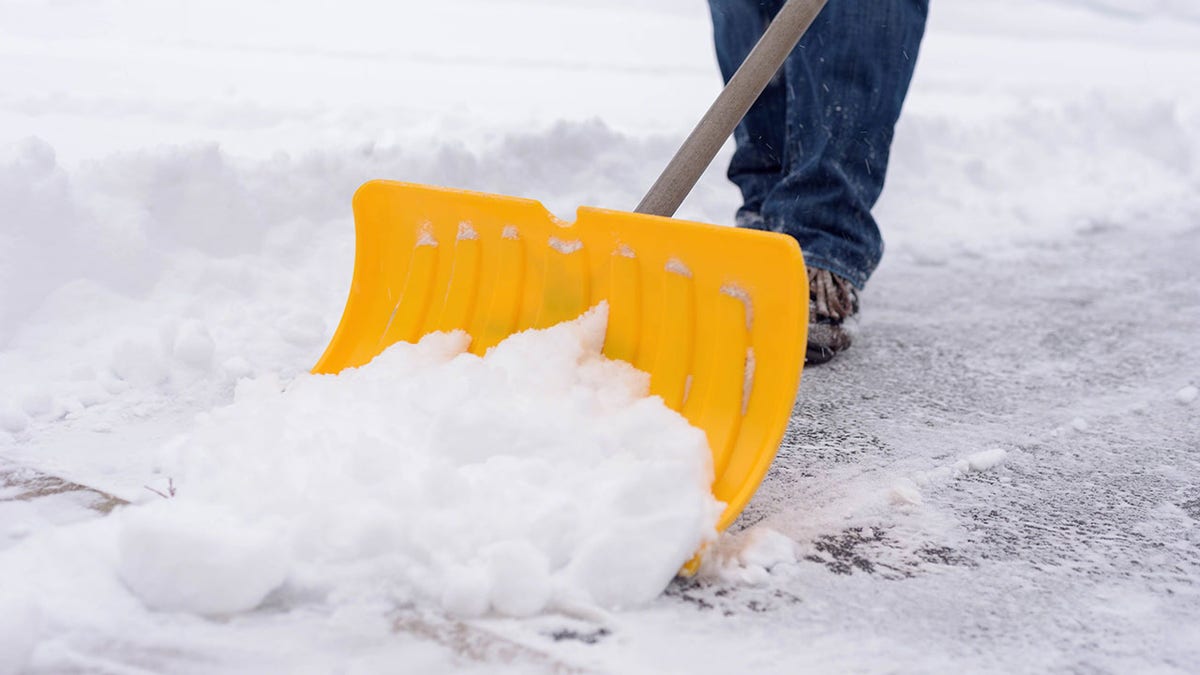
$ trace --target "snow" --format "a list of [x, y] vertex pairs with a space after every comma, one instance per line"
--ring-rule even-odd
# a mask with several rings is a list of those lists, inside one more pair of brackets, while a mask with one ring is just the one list
[[28, 592], [23, 589], [15, 592], [6, 590], [0, 597], [5, 611], [0, 614], [0, 635], [5, 636], [0, 642], [0, 673], [16, 673], [27, 664], [37, 643], [40, 619], [35, 605], [28, 596]]
[[[403, 599], [435, 604], [444, 594], [456, 610], [524, 616], [563, 606], [633, 607], [651, 601], [711, 536], [722, 506], [708, 493], [712, 464], [704, 435], [648, 393], [648, 376], [600, 354], [608, 311], [603, 304], [572, 323], [513, 336], [480, 358], [464, 352], [470, 340], [462, 333], [428, 335], [417, 345], [397, 344], [365, 366], [334, 376], [301, 375], [282, 386], [273, 378], [240, 380], [232, 405], [214, 410], [166, 448], [160, 473], [170, 476], [179, 493], [144, 522], [132, 515], [121, 534], [123, 556], [135, 573], [122, 575], [148, 605], [210, 614], [215, 610], [162, 596], [172, 576], [193, 578], [180, 570], [183, 560], [205, 560], [212, 577], [186, 586], [207, 589], [195, 598], [240, 612], [253, 608], [291, 572], [308, 580], [328, 579], [334, 588], [306, 588], [305, 592], [342, 593], [376, 586], [384, 574]], [[223, 604], [216, 588], [238, 568], [258, 568], [273, 581], [230, 585], [231, 598]], [[149, 577], [149, 595], [133, 578]]]
[[706, 557], [701, 572], [703, 578], [718, 579], [725, 583], [738, 584], [764, 585], [769, 582], [772, 570], [780, 566], [794, 563], [797, 559], [797, 545], [792, 539], [768, 527], [754, 527], [736, 535], [727, 536]]
[[[500, 510], [465, 517], [466, 504], [378, 492], [424, 475], [350, 425], [291, 407], [354, 391], [305, 374], [326, 345], [346, 298], [354, 254], [349, 198], [365, 179], [388, 178], [534, 197], [568, 220], [578, 204], [631, 209], [719, 89], [704, 3], [478, 0], [447, 4], [353, 0], [333, 12], [319, 3], [208, 3], [202, 12], [173, 1], [0, 4], [0, 571], [0, 634], [0, 672], [622, 672], [1193, 672], [1200, 663], [1199, 427], [1196, 423], [1200, 237], [1200, 14], [1184, 0], [983, 0], [935, 5], [878, 212], [889, 250], [865, 294], [854, 349], [826, 367], [807, 369], [789, 431], [762, 489], [695, 578], [667, 581], [690, 535], [655, 522], [681, 539], [655, 564], [638, 556], [667, 542], [558, 524], [488, 541]], [[728, 145], [679, 212], [688, 219], [730, 223], [738, 195], [723, 177]], [[533, 430], [534, 419], [477, 404], [453, 410], [508, 438]], [[453, 479], [470, 424], [433, 431]], [[631, 382], [613, 375], [609, 387], [583, 388], [598, 406], [629, 402]], [[550, 365], [521, 371], [551, 392], [573, 377]], [[432, 516], [406, 507], [445, 508], [420, 547], [400, 536]], [[364, 368], [347, 380], [382, 389], [387, 379]], [[537, 494], [562, 498], [567, 488], [545, 473]], [[548, 555], [544, 544], [572, 540], [573, 552]], [[598, 431], [581, 420], [560, 439]], [[513, 498], [493, 489], [472, 506]], [[336, 454], [343, 432], [360, 441]], [[380, 430], [398, 422], [375, 409]], [[659, 439], [629, 430], [628, 443]], [[453, 355], [439, 367], [468, 368]]]
[[549, 244], [551, 248], [564, 255], [569, 255], [583, 249], [583, 242], [579, 240], [565, 240], [551, 236], [549, 239]]
[[963, 460], [968, 470], [977, 472], [984, 471], [994, 468], [1004, 462], [1008, 455], [1008, 451], [1000, 447], [988, 450], [980, 451], [969, 456]]
[[28, 418], [26, 413], [21, 410], [6, 407], [0, 409], [0, 428], [13, 434], [19, 433], [25, 429], [28, 424]]
[[261, 604], [268, 593], [282, 585], [287, 577], [290, 563], [285, 544], [269, 528], [249, 526], [243, 517], [205, 504], [196, 504], [181, 500], [151, 505], [121, 513], [118, 538], [119, 558], [115, 571], [125, 585], [150, 609], [167, 612], [186, 612], [203, 615], [225, 615], [252, 610]]
[[[692, 556], [715, 538], [715, 525], [724, 507], [711, 495], [712, 465], [705, 435], [649, 392], [649, 376], [600, 354], [608, 321], [604, 303], [574, 321], [512, 336], [479, 357], [466, 352], [470, 338], [462, 332], [429, 334], [416, 344], [395, 344], [368, 364], [336, 375], [299, 375], [284, 384], [272, 374], [238, 380], [231, 403], [198, 415], [190, 429], [161, 447], [154, 472], [167, 478], [146, 489], [160, 498], [78, 526], [68, 544], [66, 532], [31, 533], [0, 565], [0, 575], [43, 587], [55, 586], [66, 597], [21, 599], [50, 624], [73, 631], [91, 629], [80, 604], [127, 613], [144, 622], [163, 612], [186, 628], [186, 616], [230, 618], [272, 604], [272, 611], [336, 611], [363, 599], [471, 618], [488, 615], [526, 617], [553, 611], [583, 616], [642, 606], [657, 598]], [[25, 664], [29, 652], [57, 641], [47, 630], [12, 647]], [[94, 560], [84, 576], [70, 575], [79, 560]], [[160, 385], [157, 376], [139, 384]]]

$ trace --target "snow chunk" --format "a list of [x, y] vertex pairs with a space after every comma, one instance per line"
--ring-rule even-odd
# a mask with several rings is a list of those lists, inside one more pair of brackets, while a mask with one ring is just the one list
[[172, 353], [175, 358], [186, 365], [199, 370], [208, 370], [211, 366], [215, 348], [215, 344], [208, 330], [201, 322], [192, 320], [184, 324], [175, 337], [172, 347]]
[[892, 486], [889, 496], [892, 503], [898, 506], [920, 506], [923, 502], [923, 497], [916, 483], [907, 479], [902, 479]]
[[16, 434], [24, 430], [28, 425], [29, 419], [25, 412], [15, 408], [0, 406], [0, 429]]
[[220, 367], [224, 376], [232, 380], [236, 380], [250, 375], [255, 371], [250, 363], [245, 359], [239, 356], [235, 356], [228, 359], [223, 362]]
[[751, 530], [746, 539], [746, 543], [738, 554], [738, 559], [741, 564], [747, 566], [757, 566], [768, 570], [779, 564], [796, 561], [796, 543], [786, 536], [772, 529], [764, 527], [756, 527]]
[[[960, 458], [951, 464], [937, 467], [930, 470], [918, 473], [912, 477], [911, 485], [915, 488], [940, 485], [954, 479], [966, 476], [971, 473], [986, 471], [1003, 463], [1008, 458], [1008, 451], [1001, 448], [995, 448], [977, 452]], [[895, 500], [899, 503], [905, 500], [901, 499]]]
[[988, 470], [997, 466], [1004, 462], [1007, 458], [1008, 452], [1000, 447], [994, 449], [986, 450], [969, 455], [965, 460], [970, 471], [979, 472]]
[[151, 609], [190, 612], [205, 615], [221, 615], [250, 610], [258, 606], [269, 592], [282, 584], [289, 568], [288, 556], [279, 537], [265, 527], [252, 525], [219, 509], [172, 499], [123, 513], [118, 541], [120, 554], [118, 573], [123, 582]]
[[479, 566], [452, 565], [447, 570], [443, 578], [443, 586], [440, 602], [441, 607], [451, 615], [464, 618], [474, 618], [484, 615], [494, 601], [490, 593], [493, 582], [493, 576]]
[[1175, 393], [1175, 400], [1181, 404], [1189, 404], [1195, 401], [1200, 395], [1200, 390], [1195, 386], [1190, 385], [1184, 387]]
[[81, 405], [88, 407], [94, 406], [109, 400], [111, 396], [100, 384], [94, 381], [80, 383], [77, 393], [78, 399]]
[[169, 372], [160, 355], [160, 351], [148, 342], [132, 339], [123, 341], [114, 349], [110, 363], [111, 372], [125, 382], [137, 386], [153, 386], [166, 382]]
[[25, 413], [31, 417], [36, 417], [50, 414], [54, 409], [54, 401], [52, 396], [47, 392], [43, 390], [34, 390], [26, 394], [22, 399], [22, 407]]
[[702, 575], [736, 583], [761, 584], [769, 580], [772, 569], [781, 564], [794, 563], [797, 559], [797, 545], [792, 539], [768, 527], [756, 526], [743, 533], [727, 536], [706, 559], [701, 570]]
[[549, 560], [545, 554], [529, 541], [513, 540], [494, 545], [488, 553], [490, 574], [490, 604], [501, 614], [517, 617], [529, 616], [543, 612], [551, 598], [551, 584]]

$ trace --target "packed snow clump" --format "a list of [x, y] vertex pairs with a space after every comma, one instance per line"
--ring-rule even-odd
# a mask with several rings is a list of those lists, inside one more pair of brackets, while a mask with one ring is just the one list
[[[284, 385], [269, 377], [241, 381], [232, 404], [200, 417], [194, 430], [166, 447], [161, 468], [177, 488], [174, 497], [122, 512], [117, 571], [123, 582], [150, 608], [212, 615], [250, 610], [273, 594], [280, 600], [329, 596], [438, 606], [456, 615], [530, 615], [552, 609], [629, 607], [653, 599], [700, 546], [713, 538], [721, 506], [711, 495], [711, 459], [704, 434], [648, 393], [648, 375], [601, 355], [608, 311], [603, 304], [571, 323], [515, 335], [480, 357], [466, 353], [470, 338], [462, 333], [433, 333], [415, 344], [395, 344], [368, 365], [333, 376], [304, 375]], [[196, 360], [208, 352], [197, 340]]]
[[797, 559], [797, 544], [793, 539], [769, 527], [758, 525], [735, 535], [723, 537], [705, 557], [701, 571], [701, 576], [727, 583], [758, 585], [766, 583], [770, 578], [772, 570], [778, 566], [795, 563]]

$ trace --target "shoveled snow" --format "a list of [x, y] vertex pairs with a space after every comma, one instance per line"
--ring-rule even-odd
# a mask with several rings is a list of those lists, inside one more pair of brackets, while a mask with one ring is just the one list
[[[608, 311], [603, 304], [571, 323], [512, 336], [480, 358], [465, 352], [470, 340], [464, 333], [431, 334], [415, 345], [397, 343], [367, 365], [333, 376], [301, 375], [286, 384], [271, 376], [240, 381], [233, 403], [201, 416], [193, 430], [169, 443], [160, 470], [171, 479], [168, 498], [123, 510], [103, 527], [116, 538], [115, 574], [149, 609], [223, 616], [255, 609], [274, 591], [292, 598], [353, 596], [440, 608], [455, 615], [530, 615], [550, 610], [631, 608], [655, 598], [695, 552], [713, 537], [721, 506], [710, 494], [711, 460], [704, 434], [648, 393], [648, 376], [600, 354]], [[96, 593], [80, 583], [81, 598]], [[55, 621], [71, 624], [71, 616], [53, 616]]]
[[[271, 597], [274, 611], [337, 607], [348, 602], [426, 608], [466, 618], [487, 615], [527, 616], [552, 611], [586, 615], [641, 606], [657, 597], [687, 561], [713, 538], [722, 506], [710, 493], [711, 460], [705, 435], [648, 393], [649, 376], [600, 353], [608, 320], [604, 303], [574, 321], [512, 336], [480, 357], [466, 352], [470, 338], [462, 332], [429, 334], [417, 344], [396, 343], [367, 365], [335, 375], [302, 374], [285, 383], [272, 375], [240, 380], [232, 403], [200, 415], [192, 429], [162, 448], [159, 471], [168, 487], [148, 503], [127, 507], [105, 520], [81, 525], [67, 566], [50, 551], [63, 542], [55, 532], [30, 536], [17, 554], [0, 560], [0, 577], [57, 586], [59, 599], [30, 595], [5, 612], [36, 613], [55, 626], [81, 628], [80, 604], [96, 603], [117, 614], [134, 612], [131, 599], [156, 612], [226, 617], [254, 610]], [[53, 634], [33, 634], [24, 620], [3, 657], [17, 660]]]
[[119, 516], [117, 576], [150, 609], [171, 612], [186, 612], [204, 615], [225, 615], [252, 610], [273, 590], [281, 586], [288, 577], [290, 561], [286, 543], [280, 533], [267, 525], [248, 521], [247, 515], [195, 500], [179, 499], [132, 508]]
[[[122, 576], [150, 606], [207, 613], [249, 610], [286, 579], [307, 592], [367, 592], [384, 584], [402, 600], [443, 606], [454, 613], [528, 615], [555, 608], [596, 605], [606, 609], [637, 606], [655, 598], [686, 561], [712, 536], [721, 505], [710, 496], [711, 462], [704, 434], [648, 393], [648, 376], [600, 354], [608, 311], [603, 304], [572, 323], [512, 336], [480, 358], [465, 352], [470, 340], [464, 333], [431, 334], [416, 345], [396, 344], [365, 366], [334, 376], [302, 375], [285, 384], [272, 377], [241, 381], [232, 404], [202, 416], [195, 429], [169, 445], [162, 467], [179, 492], [144, 516], [127, 515], [121, 537]], [[262, 573], [244, 583], [229, 583], [244, 566]], [[228, 583], [229, 597], [222, 600], [221, 586]]]

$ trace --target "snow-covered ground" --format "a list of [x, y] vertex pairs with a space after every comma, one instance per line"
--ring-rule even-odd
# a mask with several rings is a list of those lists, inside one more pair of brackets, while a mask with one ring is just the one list
[[[764, 485], [701, 579], [671, 582], [662, 596], [635, 610], [554, 611], [527, 618], [462, 618], [416, 596], [400, 603], [395, 588], [354, 586], [351, 597], [273, 593], [254, 611], [212, 616], [146, 609], [169, 595], [125, 581], [145, 571], [123, 557], [179, 522], [154, 517], [173, 485], [162, 468], [178, 434], [222, 457], [230, 429], [253, 426], [233, 404], [237, 382], [289, 382], [313, 365], [341, 315], [354, 254], [349, 198], [357, 184], [377, 176], [535, 197], [565, 217], [580, 203], [631, 209], [719, 87], [704, 3], [519, 0], [325, 3], [0, 0], [0, 669], [40, 672], [916, 672], [947, 671], [1194, 672], [1200, 669], [1200, 96], [1200, 13], [1189, 0], [985, 0], [935, 4], [879, 213], [890, 249], [864, 297], [856, 347], [830, 366], [806, 370], [791, 429]], [[679, 215], [728, 223], [738, 196], [722, 175], [723, 154]], [[228, 597], [275, 584], [274, 557], [236, 546], [255, 563]], [[169, 535], [198, 551], [208, 545], [200, 528]], [[265, 482], [263, 499], [298, 500]], [[105, 517], [123, 500], [145, 504]]]

